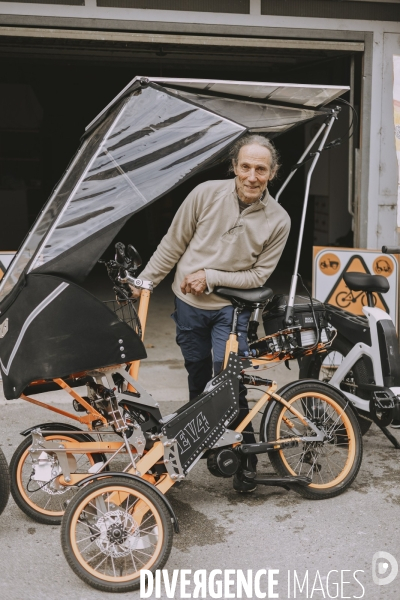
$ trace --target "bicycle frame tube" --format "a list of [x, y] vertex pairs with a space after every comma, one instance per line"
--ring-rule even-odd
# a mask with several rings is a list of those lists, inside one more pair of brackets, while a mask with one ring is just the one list
[[[148, 311], [151, 292], [148, 290], [141, 290], [140, 302], [138, 312], [139, 322], [140, 320], [142, 331], [142, 341], [144, 341], [145, 328], [146, 326]], [[135, 361], [131, 363], [129, 373], [134, 379], [138, 378], [139, 369], [140, 365], [140, 361]], [[133, 387], [129, 383], [128, 387], [128, 391], [134, 391]]]
[[237, 335], [233, 333], [231, 333], [226, 343], [226, 347], [224, 361], [223, 369], [225, 369], [228, 363], [230, 352], [238, 353], [238, 344]]
[[64, 389], [80, 404], [84, 407], [87, 412], [87, 414], [83, 416], [78, 416], [58, 408], [54, 407], [31, 398], [23, 394], [21, 394], [20, 398], [31, 403], [70, 418], [88, 426], [91, 430], [93, 421], [100, 421], [106, 425], [108, 421], [102, 415], [74, 390], [61, 379], [54, 379], [53, 381], [63, 389]]

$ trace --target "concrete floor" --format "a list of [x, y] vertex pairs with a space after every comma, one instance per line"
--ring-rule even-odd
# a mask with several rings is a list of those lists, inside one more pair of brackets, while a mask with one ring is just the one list
[[[369, 600], [398, 600], [400, 596], [399, 578], [388, 586], [377, 586], [372, 582], [371, 563], [374, 552], [385, 550], [400, 560], [400, 525], [399, 454], [374, 426], [364, 439], [364, 458], [359, 475], [350, 489], [339, 497], [319, 502], [306, 500], [295, 493], [275, 488], [259, 488], [250, 496], [237, 495], [232, 489], [231, 481], [214, 478], [208, 471], [204, 461], [200, 461], [180, 487], [173, 488], [168, 495], [179, 518], [181, 533], [175, 536], [173, 548], [166, 567], [171, 576], [173, 569], [243, 569], [278, 569], [278, 598], [365, 598]], [[10, 600], [90, 600], [115, 597], [92, 589], [75, 576], [68, 566], [61, 550], [58, 527], [37, 524], [24, 515], [11, 499], [0, 520], [0, 597]], [[186, 377], [179, 348], [175, 345], [173, 321], [167, 316], [173, 311], [172, 295], [166, 283], [153, 295], [145, 340], [149, 358], [142, 363], [139, 377], [145, 386], [161, 404], [163, 415], [171, 412], [187, 400]], [[33, 424], [52, 420], [52, 414], [22, 401], [6, 401], [0, 391], [0, 444], [9, 461], [21, 438], [19, 431]], [[308, 592], [287, 593], [288, 570], [292, 581], [294, 569], [301, 581], [308, 569], [310, 585]], [[271, 370], [269, 374], [281, 384], [299, 376], [294, 363], [290, 372], [282, 365]], [[41, 395], [40, 399], [66, 409], [70, 402], [61, 391]], [[343, 579], [350, 582], [336, 595], [334, 583], [344, 569]], [[266, 473], [272, 470], [267, 458], [262, 457], [260, 471]], [[318, 570], [324, 591], [312, 588]], [[139, 599], [139, 592], [121, 595], [133, 600]], [[362, 570], [356, 575], [366, 591], [352, 578], [355, 570]], [[331, 587], [326, 589], [328, 572], [338, 570], [330, 575]], [[178, 591], [174, 598], [182, 598]]]

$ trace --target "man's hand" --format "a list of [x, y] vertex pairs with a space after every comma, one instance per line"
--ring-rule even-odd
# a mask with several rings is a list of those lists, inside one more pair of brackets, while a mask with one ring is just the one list
[[181, 284], [181, 290], [184, 294], [191, 293], [194, 295], [200, 295], [204, 292], [207, 287], [206, 276], [205, 272], [203, 269], [194, 273], [187, 275], [184, 279]]
[[133, 285], [129, 285], [131, 292], [131, 298], [139, 298], [141, 294], [141, 289], [134, 286]]

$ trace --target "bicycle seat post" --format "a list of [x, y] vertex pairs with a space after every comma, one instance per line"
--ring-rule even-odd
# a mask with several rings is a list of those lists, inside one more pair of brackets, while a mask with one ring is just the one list
[[238, 316], [242, 311], [243, 307], [240, 305], [236, 305], [234, 309], [232, 324], [231, 335], [237, 335], [237, 330]]
[[367, 291], [366, 294], [367, 296], [368, 306], [372, 308], [374, 307], [374, 300], [373, 293], [369, 291]]

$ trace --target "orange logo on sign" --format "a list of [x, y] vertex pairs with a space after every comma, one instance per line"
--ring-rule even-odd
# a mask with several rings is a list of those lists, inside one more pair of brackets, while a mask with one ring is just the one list
[[[368, 305], [367, 294], [363, 291], [353, 291], [348, 288], [343, 278], [344, 273], [349, 272], [356, 272], [370, 274], [369, 270], [361, 256], [356, 255], [351, 258], [341, 274], [339, 278], [326, 299], [325, 302], [343, 309], [355, 315], [363, 315], [362, 308]], [[381, 294], [373, 293], [374, 306], [375, 306], [389, 313], [388, 307]]]
[[388, 277], [393, 273], [394, 269], [393, 261], [390, 257], [386, 256], [381, 256], [376, 258], [373, 264], [373, 269], [374, 273], [378, 275], [382, 275]]
[[319, 265], [320, 270], [326, 275], [333, 275], [337, 273], [340, 268], [340, 259], [335, 254], [331, 253], [326, 253], [320, 258]]

